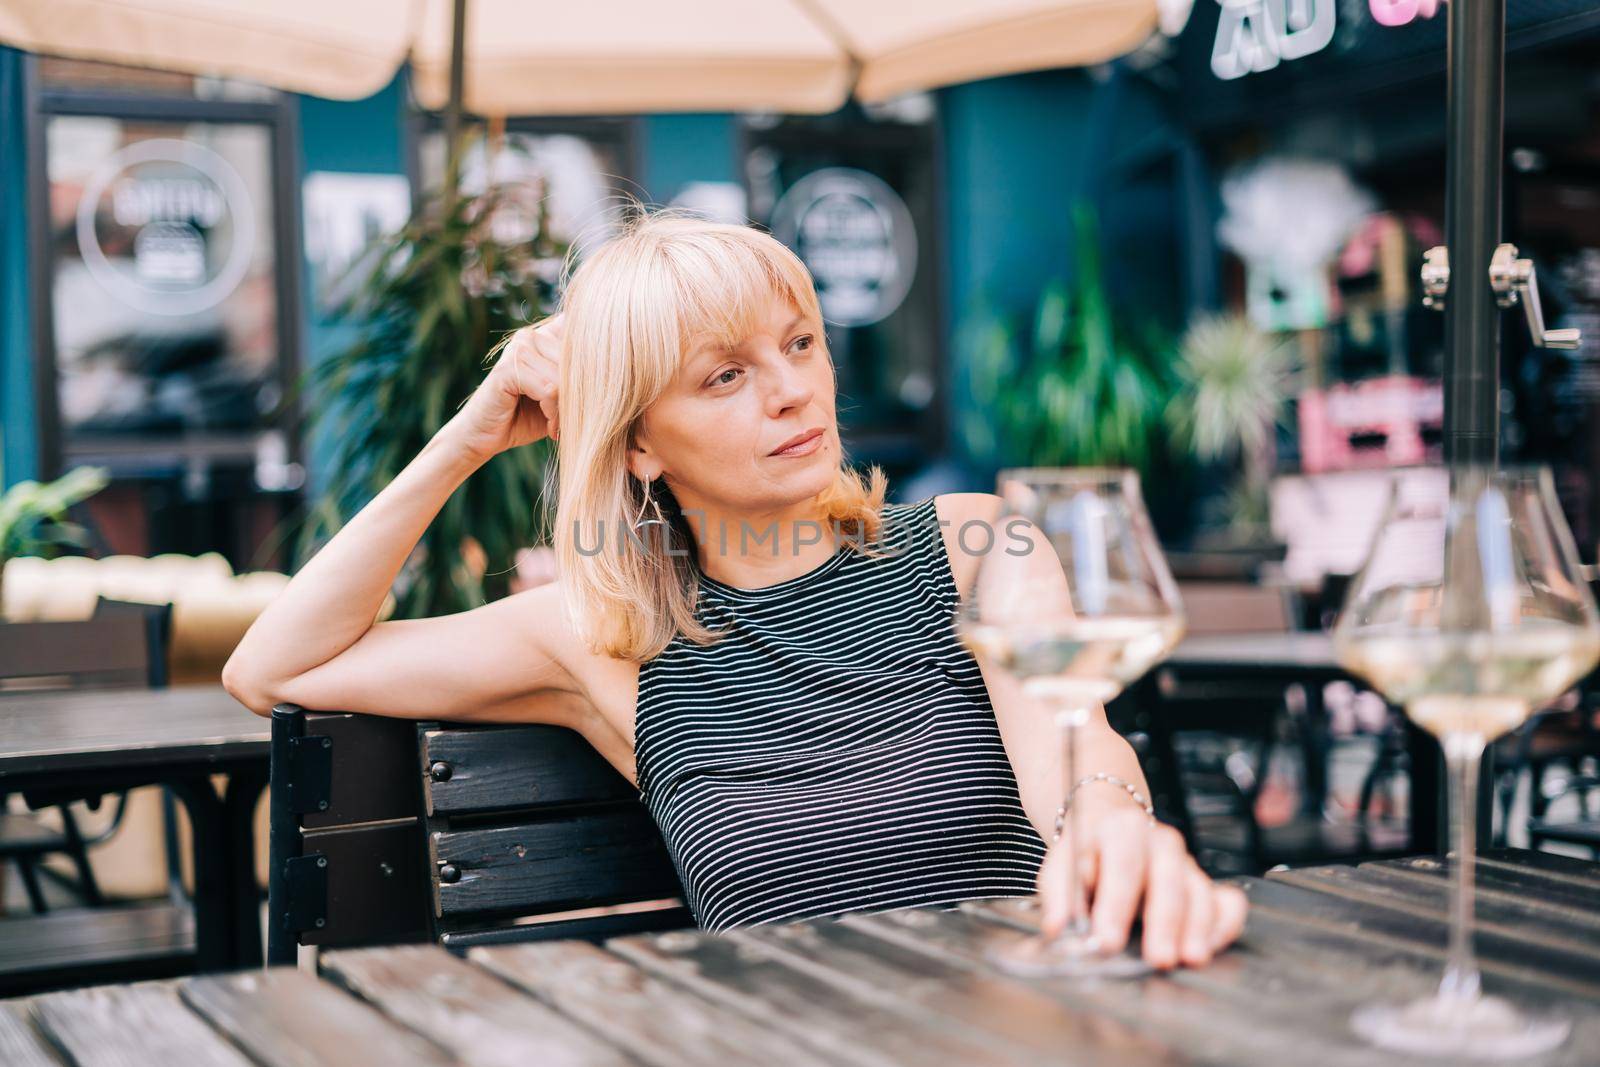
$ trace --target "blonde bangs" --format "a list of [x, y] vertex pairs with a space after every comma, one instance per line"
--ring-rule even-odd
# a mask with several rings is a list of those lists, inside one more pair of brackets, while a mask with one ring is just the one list
[[[591, 652], [640, 663], [655, 657], [679, 634], [698, 644], [710, 644], [721, 636], [697, 620], [698, 566], [691, 554], [667, 556], [656, 539], [641, 542], [624, 535], [647, 504], [642, 485], [627, 472], [626, 455], [631, 436], [647, 409], [669, 388], [688, 354], [706, 345], [731, 349], [762, 328], [774, 295], [825, 326], [813, 282], [802, 261], [780, 241], [752, 227], [711, 222], [674, 208], [646, 211], [641, 205], [617, 234], [583, 261], [563, 293], [564, 323], [554, 540], [569, 622]], [[817, 501], [829, 523], [839, 529], [847, 548], [874, 557], [888, 480], [876, 465], [865, 476], [843, 462], [834, 482]], [[656, 492], [676, 545], [694, 545], [693, 532], [664, 485]], [[584, 551], [595, 544], [612, 546], [610, 550]]]

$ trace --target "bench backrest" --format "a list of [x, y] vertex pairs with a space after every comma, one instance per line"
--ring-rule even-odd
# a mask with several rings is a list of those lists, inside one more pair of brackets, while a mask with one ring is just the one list
[[347, 714], [312, 713], [285, 703], [274, 709], [269, 959], [288, 963], [297, 943], [340, 946], [436, 939], [449, 946], [546, 936], [585, 937], [688, 924], [675, 871], [638, 793], [575, 732], [545, 725], [468, 726]]

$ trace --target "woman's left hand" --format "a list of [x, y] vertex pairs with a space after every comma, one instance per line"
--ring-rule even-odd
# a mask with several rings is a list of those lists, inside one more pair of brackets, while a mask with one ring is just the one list
[[[1180, 832], [1164, 824], [1149, 825], [1145, 812], [1121, 799], [1085, 810], [1081, 813], [1085, 840], [1078, 856], [1082, 887], [1089, 903], [1092, 934], [1107, 954], [1119, 953], [1127, 943], [1134, 918], [1142, 919], [1141, 955], [1157, 969], [1203, 965], [1242, 933], [1247, 909], [1246, 897], [1238, 887], [1213, 883], [1188, 853]], [[1038, 876], [1044, 934], [1059, 933], [1068, 920], [1067, 834], [1050, 848]]]

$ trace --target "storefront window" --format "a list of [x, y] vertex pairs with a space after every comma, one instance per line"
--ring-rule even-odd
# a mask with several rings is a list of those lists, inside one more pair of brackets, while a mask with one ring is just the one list
[[292, 292], [282, 267], [299, 252], [280, 212], [291, 189], [292, 157], [284, 151], [285, 105], [280, 93], [248, 83], [36, 56], [31, 106], [38, 113], [38, 139], [29, 148], [42, 206], [33, 266], [48, 307], [38, 334], [39, 436], [47, 476], [88, 463], [109, 469], [113, 481], [87, 503], [95, 551], [137, 554], [222, 552], [238, 570], [283, 566], [277, 526], [297, 508], [303, 477], [293, 406], [284, 401], [298, 364]]
[[132, 122], [111, 117], [51, 115], [47, 126], [53, 272], [52, 295], [59, 422], [67, 457], [109, 444], [126, 446], [156, 438], [205, 434], [217, 449], [249, 452], [281, 394], [278, 371], [270, 132], [250, 124]]
[[[619, 192], [632, 187], [626, 177], [630, 170], [627, 131], [621, 124], [601, 121], [540, 128], [532, 124], [507, 128], [490, 155], [482, 139], [471, 140], [462, 162], [462, 188], [469, 193], [481, 192], [490, 180], [499, 183], [524, 183], [542, 189], [552, 235], [559, 242], [578, 245], [578, 255], [609, 237], [614, 231]], [[437, 190], [443, 182], [446, 142], [442, 131], [431, 121], [418, 142], [419, 174], [424, 190]]]
[[752, 217], [797, 252], [815, 278], [838, 376], [841, 428], [854, 461], [880, 464], [894, 481], [910, 476], [944, 445], [939, 393], [943, 362], [940, 306], [935, 265], [940, 257], [933, 137], [925, 115], [851, 111], [820, 118], [747, 119], [744, 131], [744, 170]]

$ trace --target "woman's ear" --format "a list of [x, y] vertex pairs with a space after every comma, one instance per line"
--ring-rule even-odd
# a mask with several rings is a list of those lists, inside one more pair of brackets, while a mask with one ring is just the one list
[[661, 464], [647, 446], [640, 443], [636, 435], [631, 437], [626, 453], [626, 460], [628, 468], [635, 478], [647, 482], [659, 477], [662, 472]]

